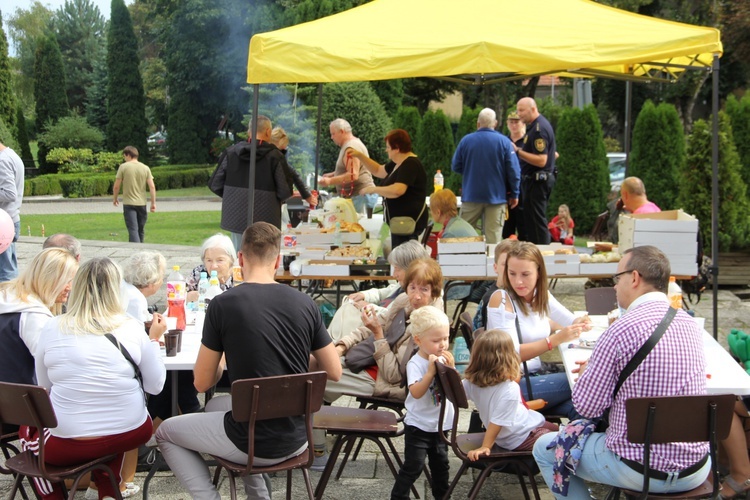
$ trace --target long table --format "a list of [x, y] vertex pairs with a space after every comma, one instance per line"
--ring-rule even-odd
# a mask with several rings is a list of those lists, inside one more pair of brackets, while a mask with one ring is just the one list
[[[703, 328], [702, 336], [704, 351], [707, 363], [707, 375], [706, 388], [708, 394], [721, 394], [750, 395], [750, 377], [722, 346]], [[572, 373], [571, 369], [578, 368], [576, 361], [588, 360], [594, 349], [580, 347], [577, 343], [564, 343], [559, 346], [560, 351], [570, 387], [574, 386], [577, 373]], [[588, 340], [597, 340], [605, 330], [608, 322], [606, 316], [590, 316], [595, 327], [590, 331], [582, 334], [581, 338]]]

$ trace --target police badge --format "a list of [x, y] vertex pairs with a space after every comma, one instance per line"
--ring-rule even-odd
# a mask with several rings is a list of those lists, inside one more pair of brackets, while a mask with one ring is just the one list
[[542, 152], [544, 151], [546, 147], [545, 140], [542, 138], [537, 138], [534, 143], [535, 147], [538, 152]]

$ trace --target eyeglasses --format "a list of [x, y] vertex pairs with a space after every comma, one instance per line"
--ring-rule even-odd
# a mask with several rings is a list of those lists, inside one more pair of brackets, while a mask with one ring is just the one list
[[615, 285], [619, 282], [620, 278], [621, 275], [634, 272], [636, 270], [632, 269], [628, 270], [617, 273], [612, 275], [612, 279]]

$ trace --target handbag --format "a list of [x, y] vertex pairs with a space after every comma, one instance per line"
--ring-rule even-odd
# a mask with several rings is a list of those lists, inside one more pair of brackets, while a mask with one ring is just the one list
[[[363, 370], [376, 364], [374, 357], [375, 349], [374, 342], [374, 338], [371, 334], [370, 336], [352, 347], [345, 353], [345, 363], [347, 368], [354, 373], [358, 373]], [[405, 310], [401, 309], [394, 317], [389, 327], [384, 336], [391, 348], [396, 344], [405, 333], [406, 323]]]
[[132, 366], [134, 369], [135, 374], [134, 376], [138, 381], [142, 392], [144, 396], [144, 404], [147, 405], [148, 399], [145, 391], [143, 387], [143, 380], [141, 372], [139, 368], [130, 355], [126, 349], [124, 349], [117, 339], [110, 333], [106, 333], [105, 337], [116, 346], [125, 358]]
[[[615, 386], [612, 397], [613, 402], [625, 380], [629, 377], [642, 362], [657, 343], [671, 323], [676, 314], [677, 310], [671, 307], [669, 307], [667, 312], [652, 334], [631, 359], [622, 371]], [[602, 415], [597, 421], [596, 432], [604, 432], [609, 425], [609, 416], [610, 408], [607, 408]]]
[[[409, 216], [400, 216], [389, 218], [389, 222], [390, 232], [395, 235], [406, 236], [414, 234], [416, 230], [416, 226], [417, 222], [421, 217], [427, 205], [425, 204], [416, 219]], [[388, 210], [386, 202], [386, 211]]]

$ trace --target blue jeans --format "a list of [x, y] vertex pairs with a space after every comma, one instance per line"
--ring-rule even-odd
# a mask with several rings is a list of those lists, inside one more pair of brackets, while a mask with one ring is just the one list
[[[540, 413], [547, 415], [564, 415], [572, 419], [581, 417], [575, 412], [571, 398], [571, 390], [565, 372], [561, 372], [542, 375], [532, 375], [530, 378], [532, 389], [533, 399], [543, 399], [548, 403]], [[522, 378], [519, 383], [525, 399], [529, 399], [526, 380]]]
[[123, 213], [126, 227], [128, 231], [129, 238], [129, 242], [133, 242], [140, 243], [144, 242], [144, 230], [148, 215], [147, 206], [143, 206], [123, 205]]
[[[583, 480], [639, 491], [643, 489], [643, 476], [620, 461], [620, 457], [605, 447], [605, 433], [593, 433], [587, 438], [575, 475], [571, 475], [567, 498], [555, 494], [555, 498], [572, 500], [587, 499], [591, 498], [589, 491]], [[666, 480], [651, 479], [649, 485], [650, 493], [676, 493], [690, 490], [702, 484], [710, 471], [711, 461], [707, 460], [705, 465], [697, 472], [681, 479], [677, 478], [678, 473], [670, 474]], [[555, 461], [555, 449], [547, 450], [547, 445], [556, 437], [556, 433], [549, 433], [539, 437], [533, 448], [533, 454], [546, 484], [551, 488], [553, 481], [553, 465]]]
[[438, 432], [426, 432], [414, 426], [406, 425], [404, 436], [404, 462], [400, 469], [391, 493], [391, 499], [409, 499], [411, 487], [421, 474], [425, 462], [425, 458], [429, 457], [429, 463], [432, 479], [432, 491], [434, 499], [442, 499], [448, 490], [449, 464], [447, 453], [447, 446], [440, 438]]
[[0, 282], [10, 281], [18, 276], [18, 269], [16, 249], [15, 243], [18, 239], [20, 234], [20, 221], [14, 223], [14, 236], [13, 241], [5, 251], [0, 254]]

